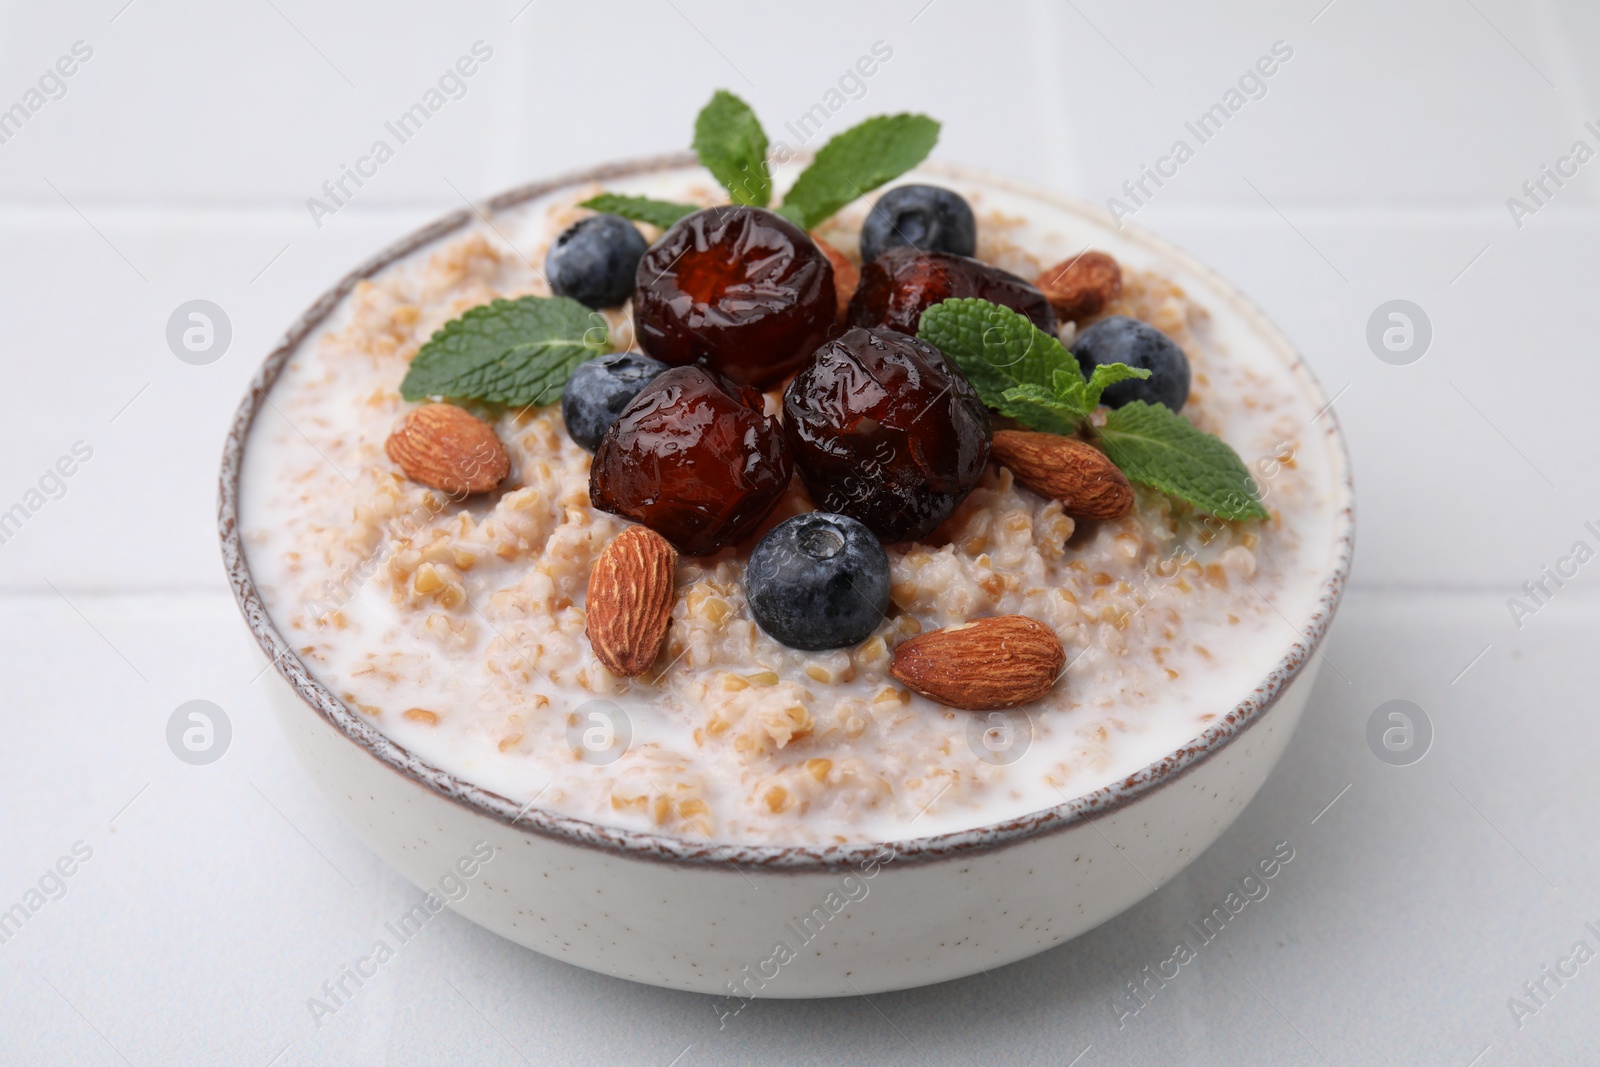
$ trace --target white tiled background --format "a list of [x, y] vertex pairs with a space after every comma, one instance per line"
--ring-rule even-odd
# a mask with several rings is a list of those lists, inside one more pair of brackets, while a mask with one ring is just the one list
[[[81, 439], [94, 456], [0, 551], [0, 635], [7, 695], [0, 735], [0, 909], [13, 903], [80, 839], [94, 856], [0, 953], [0, 1062], [26, 1064], [1001, 1063], [1546, 1064], [1595, 1062], [1600, 962], [1589, 963], [1519, 1028], [1506, 1003], [1600, 921], [1596, 706], [1600, 563], [1591, 564], [1519, 630], [1505, 601], [1600, 519], [1596, 161], [1518, 229], [1505, 202], [1600, 119], [1600, 10], [1587, 0], [1239, 0], [1226, 4], [928, 0], [759, 6], [709, 0], [318, 4], [306, 0], [90, 0], [2, 6], [0, 107], [9, 106], [80, 39], [94, 55], [0, 152], [0, 511]], [[851, 1001], [761, 1003], [720, 1029], [710, 999], [620, 983], [538, 957], [446, 914], [321, 1029], [304, 1003], [417, 895], [335, 820], [292, 760], [251, 681], [260, 671], [224, 584], [213, 535], [214, 475], [223, 431], [255, 365], [289, 321], [351, 264], [464, 200], [606, 159], [684, 148], [694, 112], [716, 86], [744, 94], [779, 133], [878, 40], [894, 52], [835, 127], [884, 111], [922, 109], [946, 124], [937, 153], [1103, 203], [1279, 40], [1294, 57], [1137, 217], [1236, 280], [1296, 339], [1336, 402], [1354, 456], [1360, 505], [1357, 567], [1313, 702], [1283, 764], [1237, 824], [1184, 874], [1113, 923], [1036, 959], [947, 986]], [[1274, 888], [1122, 1030], [1111, 997], [1279, 839], [1298, 852]], [[304, 203], [480, 38], [495, 54], [454, 100], [334, 217], [315, 227]], [[1397, 696], [1422, 705], [1438, 735], [1426, 760], [1394, 769], [1368, 752], [1363, 727], [1375, 706]], [[192, 697], [224, 706], [235, 732], [224, 760], [200, 769], [176, 761], [163, 741], [167, 716]], [[170, 311], [197, 296], [226, 308], [235, 332], [227, 356], [204, 368], [179, 363], [163, 341]], [[1380, 363], [1364, 342], [1368, 315], [1393, 297], [1418, 302], [1435, 328], [1431, 350], [1410, 367]]]

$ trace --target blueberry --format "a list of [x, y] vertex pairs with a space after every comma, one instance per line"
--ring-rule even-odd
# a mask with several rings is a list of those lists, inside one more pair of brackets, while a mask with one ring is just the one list
[[557, 295], [570, 297], [592, 308], [618, 307], [632, 295], [637, 267], [647, 248], [646, 240], [632, 223], [618, 215], [600, 214], [579, 221], [559, 235], [547, 255], [545, 269], [552, 291]]
[[1164, 405], [1174, 412], [1179, 411], [1188, 399], [1190, 387], [1190, 365], [1182, 349], [1163, 332], [1143, 322], [1124, 316], [1110, 316], [1095, 323], [1078, 334], [1070, 347], [1086, 377], [1098, 366], [1117, 362], [1151, 371], [1151, 377], [1141, 380], [1125, 380], [1106, 388], [1101, 402], [1114, 409], [1135, 400]]
[[805, 650], [822, 650], [852, 646], [866, 639], [884, 618], [891, 598], [888, 555], [874, 534], [863, 524], [845, 516], [821, 511], [794, 516], [777, 525], [755, 545], [746, 569], [746, 596], [755, 620], [766, 633], [789, 647]]
[[562, 401], [562, 413], [570, 436], [585, 449], [595, 452], [601, 439], [626, 406], [658, 375], [670, 368], [665, 364], [636, 351], [603, 355], [586, 361], [574, 370], [565, 386]]
[[862, 228], [860, 249], [863, 262], [870, 262], [888, 248], [908, 245], [924, 251], [941, 251], [966, 256], [974, 255], [976, 247], [976, 222], [971, 208], [961, 196], [943, 188], [926, 185], [907, 185], [892, 189], [879, 198], [870, 211]]

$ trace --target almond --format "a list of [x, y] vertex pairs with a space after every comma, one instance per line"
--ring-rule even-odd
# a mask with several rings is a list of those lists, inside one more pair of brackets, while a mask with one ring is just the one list
[[1088, 251], [1047, 269], [1040, 274], [1035, 284], [1062, 318], [1080, 322], [1101, 313], [1107, 305], [1119, 297], [1122, 290], [1121, 269], [1113, 256], [1097, 251]]
[[860, 269], [840, 250], [813, 232], [810, 236], [832, 265], [838, 305], [838, 318], [843, 321], [850, 301], [860, 281]]
[[675, 595], [676, 551], [659, 533], [637, 524], [628, 528], [605, 548], [597, 559], [588, 583], [586, 633], [597, 659], [614, 674], [631, 678], [643, 674], [656, 659], [667, 636]]
[[1004, 709], [1032, 701], [1048, 692], [1066, 665], [1065, 650], [1053, 630], [1039, 621], [1023, 615], [1008, 615], [983, 619], [926, 633], [900, 645], [895, 652], [890, 672], [911, 689], [945, 706], [977, 711]]
[[499, 486], [509, 473], [510, 463], [506, 450], [488, 423], [457, 406], [431, 402], [411, 410], [402, 417], [386, 441], [385, 453], [397, 464], [408, 479], [418, 484], [458, 495], [485, 492]]
[[1120, 518], [1134, 507], [1134, 491], [1127, 478], [1104, 453], [1085, 441], [1052, 433], [1004, 430], [993, 434], [991, 457], [1010, 470], [1019, 482], [1037, 494], [1060, 501], [1067, 514], [1075, 518], [1104, 520]]

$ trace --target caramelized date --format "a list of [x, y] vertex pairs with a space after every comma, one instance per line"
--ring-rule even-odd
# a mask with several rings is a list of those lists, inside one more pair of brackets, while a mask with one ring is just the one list
[[695, 212], [676, 223], [646, 252], [637, 272], [634, 313], [637, 342], [650, 356], [672, 365], [701, 363], [738, 384], [766, 388], [784, 380], [834, 329], [837, 307], [833, 267], [806, 232], [774, 213], [748, 206], [726, 205]]
[[784, 398], [785, 430], [796, 465], [817, 507], [858, 519], [886, 543], [919, 538], [933, 532], [981, 478], [989, 454], [990, 436], [986, 409], [965, 376], [930, 343], [886, 329], [854, 328], [820, 348], [790, 383]]
[[1058, 321], [1047, 299], [1037, 288], [1013, 274], [971, 258], [947, 252], [922, 251], [907, 245], [888, 249], [862, 268], [860, 281], [849, 307], [848, 322], [857, 327], [882, 327], [915, 335], [922, 313], [930, 306], [950, 298], [979, 298], [1014, 309], [1030, 318], [1040, 329], [1055, 335]]
[[590, 500], [596, 508], [634, 520], [660, 533], [686, 556], [709, 555], [748, 536], [771, 511], [790, 483], [793, 466], [777, 419], [763, 414], [761, 394], [722, 379], [701, 367], [677, 367], [661, 373], [630, 402], [602, 438], [590, 470]]

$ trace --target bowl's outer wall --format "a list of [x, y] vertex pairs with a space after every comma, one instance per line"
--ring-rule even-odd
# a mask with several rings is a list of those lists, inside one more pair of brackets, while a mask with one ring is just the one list
[[1090, 930], [1153, 892], [1217, 839], [1259, 789], [1281, 755], [1302, 713], [1317, 671], [1314, 662], [1285, 691], [1271, 710], [1225, 748], [1178, 779], [1090, 822], [950, 861], [897, 866], [891, 857], [865, 870], [742, 869], [731, 863], [682, 865], [620, 854], [514, 828], [444, 797], [368, 755], [306, 706], [287, 683], [274, 674], [269, 693], [282, 727], [301, 761], [366, 843], [418, 886], [438, 893], [439, 881], [484, 840], [496, 850], [453, 906], [459, 914], [527, 948], [598, 972], [656, 985], [710, 994], [788, 998], [842, 996], [908, 988], [961, 977], [1027, 957]]

